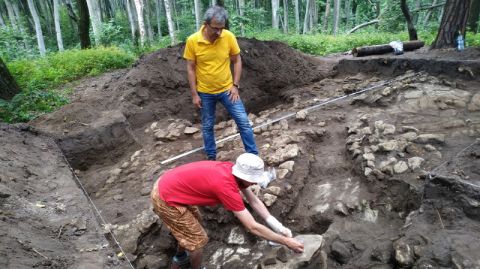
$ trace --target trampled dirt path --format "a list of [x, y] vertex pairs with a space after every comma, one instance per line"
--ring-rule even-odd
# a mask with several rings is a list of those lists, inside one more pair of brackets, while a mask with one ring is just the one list
[[[479, 50], [471, 48], [461, 53], [452, 50], [434, 51], [422, 50], [399, 56], [385, 55], [354, 59], [348, 55], [319, 58], [303, 55], [279, 43], [240, 39], [244, 69], [241, 94], [255, 128], [257, 143], [268, 165], [276, 167], [280, 177], [265, 190], [258, 190], [261, 198], [269, 207], [294, 233], [308, 235], [305, 243], [312, 247], [319, 239], [313, 235], [323, 235], [323, 244], [315, 247], [309, 257], [288, 257], [287, 262], [266, 242], [246, 233], [232, 215], [221, 208], [205, 208], [203, 213], [210, 240], [205, 250], [205, 265], [211, 268], [287, 268], [480, 268], [480, 223], [480, 140]], [[150, 209], [149, 192], [155, 179], [165, 170], [183, 163], [203, 159], [202, 152], [197, 152], [164, 165], [162, 161], [202, 145], [198, 112], [191, 106], [181, 45], [144, 56], [131, 68], [84, 80], [76, 86], [72, 103], [57, 111], [22, 126], [1, 125], [0, 230], [2, 234], [0, 253], [7, 259], [0, 261], [3, 268], [129, 268], [128, 262], [119, 253], [107, 231], [112, 231], [136, 268], [167, 268], [174, 249], [174, 241]], [[244, 150], [238, 139], [219, 144], [219, 159], [232, 161]], [[220, 108], [216, 136], [226, 137], [236, 132], [234, 124]], [[104, 227], [75, 181], [76, 175], [108, 224]], [[327, 100], [366, 89], [370, 91], [323, 105]], [[285, 115], [293, 115], [273, 124], [266, 124]]]

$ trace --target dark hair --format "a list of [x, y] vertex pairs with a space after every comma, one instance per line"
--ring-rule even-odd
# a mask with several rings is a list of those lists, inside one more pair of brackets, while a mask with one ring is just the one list
[[212, 6], [207, 9], [204, 16], [204, 19], [207, 24], [210, 24], [213, 18], [220, 23], [227, 23], [228, 17], [228, 13], [223, 7], [216, 5], [214, 6]]

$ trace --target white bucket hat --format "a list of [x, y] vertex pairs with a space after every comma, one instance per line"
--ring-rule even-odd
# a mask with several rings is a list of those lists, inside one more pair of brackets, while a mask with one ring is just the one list
[[248, 182], [255, 183], [266, 186], [270, 181], [274, 179], [271, 174], [271, 172], [264, 171], [264, 163], [262, 159], [256, 155], [251, 153], [243, 153], [236, 159], [236, 163], [232, 168], [232, 174], [237, 177]]

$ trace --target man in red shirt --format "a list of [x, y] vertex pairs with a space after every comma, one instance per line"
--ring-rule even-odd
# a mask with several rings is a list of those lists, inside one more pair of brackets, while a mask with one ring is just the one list
[[[191, 268], [196, 269], [200, 268], [202, 260], [202, 250], [208, 241], [208, 237], [201, 224], [200, 213], [197, 206], [212, 206], [221, 204], [236, 216], [249, 232], [268, 240], [285, 245], [296, 252], [303, 252], [304, 247], [302, 243], [293, 238], [290, 230], [282, 225], [276, 218], [271, 215], [265, 205], [248, 187], [255, 184], [263, 184], [269, 181], [268, 172], [264, 171], [264, 163], [261, 158], [254, 154], [244, 153], [237, 158], [236, 163], [215, 161], [202, 161], [186, 164], [165, 172], [156, 182], [151, 195], [154, 211], [169, 229], [178, 242], [177, 253], [174, 257], [171, 269], [178, 268], [179, 259], [186, 258], [185, 250], [189, 252]], [[245, 207], [240, 191], [257, 214], [263, 218], [272, 230], [257, 222]]]

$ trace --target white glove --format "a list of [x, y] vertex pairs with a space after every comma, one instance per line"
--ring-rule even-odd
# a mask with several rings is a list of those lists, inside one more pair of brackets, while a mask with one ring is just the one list
[[266, 222], [271, 229], [277, 233], [279, 233], [287, 237], [292, 237], [292, 233], [291, 230], [282, 225], [276, 218], [270, 215], [270, 216], [267, 217]]
[[276, 172], [275, 168], [272, 167], [267, 169], [269, 170], [264, 172], [267, 176], [267, 179], [263, 182], [259, 183], [259, 186], [263, 188], [266, 188], [270, 182], [276, 179]]

